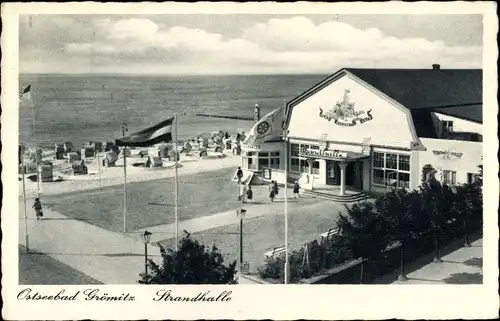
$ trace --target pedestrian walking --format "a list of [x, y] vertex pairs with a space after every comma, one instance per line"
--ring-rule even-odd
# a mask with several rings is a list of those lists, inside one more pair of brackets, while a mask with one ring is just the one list
[[33, 208], [35, 209], [35, 213], [38, 221], [39, 220], [43, 217], [42, 205], [41, 202], [39, 198], [36, 198], [34, 203], [32, 207]]
[[242, 203], [246, 203], [245, 198], [247, 190], [246, 185], [242, 183], [240, 186], [240, 192], [239, 199]]
[[269, 197], [272, 203], [273, 201], [274, 203], [275, 193], [275, 188], [274, 181], [271, 181], [271, 183], [269, 187]]
[[243, 176], [243, 172], [241, 168], [242, 167], [238, 167], [236, 174], [238, 180], [238, 184], [240, 184], [242, 180]]
[[279, 188], [277, 182], [278, 181], [274, 181], [274, 185], [273, 183], [275, 197], [277, 196], [279, 192]]
[[299, 192], [300, 187], [299, 186], [298, 181], [295, 181], [293, 189], [294, 198], [298, 198], [300, 197]]
[[247, 200], [248, 203], [252, 203], [253, 196], [253, 192], [251, 188], [251, 186], [249, 186], [247, 192], [246, 196]]

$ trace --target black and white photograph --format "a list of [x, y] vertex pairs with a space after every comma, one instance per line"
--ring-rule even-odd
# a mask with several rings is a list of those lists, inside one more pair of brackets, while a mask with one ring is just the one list
[[[397, 297], [420, 289], [413, 304], [436, 304], [436, 315], [448, 319], [445, 308], [465, 302], [468, 285], [471, 297], [485, 295], [483, 315], [457, 313], [454, 318], [498, 316], [498, 229], [497, 126], [496, 33], [499, 29], [494, 4], [488, 3], [450, 3], [441, 12], [424, 7], [429, 4], [390, 2], [404, 9], [378, 12], [322, 4], [325, 10], [305, 10], [307, 3], [233, 5], [221, 3], [181, 5], [159, 3], [132, 7], [91, 3], [86, 7], [51, 4], [2, 4], [2, 20], [9, 22], [2, 35], [2, 74], [2, 184], [4, 188], [2, 214], [2, 260], [4, 302], [13, 304], [2, 309], [5, 319], [27, 318], [29, 310], [39, 306], [47, 320], [54, 304], [71, 309], [69, 304], [80, 304], [83, 311], [60, 318], [96, 318], [101, 308], [105, 318], [172, 318], [163, 306], [179, 304], [178, 309], [209, 309], [184, 315], [185, 319], [207, 317], [226, 306], [245, 303], [245, 309], [232, 307], [219, 315], [232, 319], [256, 318], [254, 300], [276, 311], [297, 306], [296, 318], [307, 318], [306, 305], [321, 306], [330, 288], [340, 297], [343, 288], [376, 297], [377, 288]], [[325, 307], [324, 319], [370, 318], [355, 306], [353, 292], [338, 302], [352, 305], [350, 314]], [[465, 295], [456, 301], [440, 304], [424, 296], [455, 292]], [[158, 307], [157, 314], [135, 311], [143, 301]], [[379, 298], [378, 309], [392, 309], [390, 299]], [[405, 314], [380, 314], [372, 318], [405, 318]], [[423, 307], [410, 316], [430, 319]], [[272, 305], [281, 290], [280, 307]]]

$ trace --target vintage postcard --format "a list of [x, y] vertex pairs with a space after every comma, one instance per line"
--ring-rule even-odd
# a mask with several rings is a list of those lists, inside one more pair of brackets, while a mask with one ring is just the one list
[[383, 3], [279, 3], [275, 2], [251, 3], [2, 3], [2, 234], [2, 317], [8, 320], [263, 319], [485, 319], [498, 317], [498, 234], [497, 43], [498, 21], [495, 2], [449, 2], [445, 3], [392, 1]]

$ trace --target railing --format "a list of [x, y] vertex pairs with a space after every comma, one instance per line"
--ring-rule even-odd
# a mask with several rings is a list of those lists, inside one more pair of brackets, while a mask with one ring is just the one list
[[276, 256], [280, 256], [285, 254], [285, 245], [280, 245], [282, 246], [274, 247], [272, 250], [265, 252], [266, 257], [270, 258], [274, 258]]

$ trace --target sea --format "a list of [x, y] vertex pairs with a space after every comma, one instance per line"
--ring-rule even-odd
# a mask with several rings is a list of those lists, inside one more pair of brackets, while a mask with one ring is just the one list
[[325, 78], [328, 75], [297, 75], [193, 76], [97, 75], [93, 74], [77, 75], [25, 74], [20, 76], [19, 89], [31, 84], [31, 101], [21, 101], [19, 109], [19, 141], [30, 147], [36, 145], [41, 148], [52, 149], [56, 143], [72, 142], [75, 147], [80, 147], [90, 141], [111, 141], [122, 136], [122, 124], [126, 122], [129, 133], [143, 129], [170, 117], [177, 113], [184, 113], [179, 117], [178, 138], [184, 140], [221, 130], [233, 134], [239, 130], [247, 132], [252, 128], [253, 121], [196, 116], [196, 114], [203, 114], [252, 118], [255, 104], [259, 104], [261, 116], [283, 105], [285, 100], [289, 101]]

